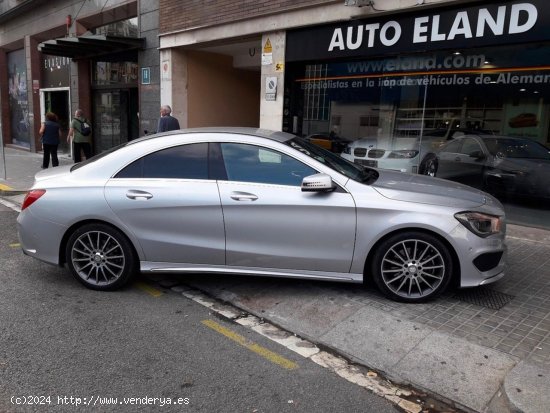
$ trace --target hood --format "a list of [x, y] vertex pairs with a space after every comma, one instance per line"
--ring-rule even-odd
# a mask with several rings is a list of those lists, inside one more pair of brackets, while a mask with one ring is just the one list
[[379, 177], [372, 187], [384, 197], [395, 200], [445, 206], [453, 206], [459, 208], [471, 208], [495, 202], [491, 196], [481, 191], [468, 186], [445, 180], [421, 175], [417, 175], [383, 170], [378, 170]]

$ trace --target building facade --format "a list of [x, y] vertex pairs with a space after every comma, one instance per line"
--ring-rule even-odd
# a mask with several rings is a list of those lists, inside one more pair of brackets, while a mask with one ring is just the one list
[[506, 204], [511, 222], [550, 228], [550, 161], [547, 147], [550, 141], [550, 48], [550, 13], [543, 0], [327, 0], [275, 0], [263, 3], [228, 0], [205, 2], [170, 0], [97, 0], [10, 0], [0, 4], [0, 95], [3, 144], [35, 152], [40, 150], [38, 131], [43, 116], [50, 109], [59, 115], [66, 130], [75, 109], [81, 107], [92, 122], [94, 149], [96, 153], [156, 130], [159, 105], [169, 104], [182, 128], [208, 126], [247, 126], [286, 131], [312, 139], [355, 163], [451, 179], [493, 193]]
[[491, 192], [505, 202], [511, 222], [550, 227], [550, 157], [547, 147], [550, 142], [550, 101], [549, 30], [550, 16], [544, 1], [425, 1], [421, 0], [369, 1], [274, 1], [261, 5], [238, 1], [222, 1], [203, 4], [170, 0], [160, 0], [160, 19], [161, 101], [171, 104], [183, 127], [214, 126], [252, 126], [286, 131], [319, 141], [337, 139], [348, 144], [341, 155], [356, 163], [451, 179]]
[[[157, 122], [160, 85], [159, 80], [158, 25], [158, 1], [145, 2], [116, 0], [112, 1], [29, 0], [3, 2], [0, 11], [0, 91], [3, 143], [24, 150], [36, 152], [41, 150], [38, 132], [46, 112], [51, 111], [58, 115], [65, 137], [76, 109], [81, 108], [92, 123], [94, 153], [100, 152], [154, 130]], [[71, 149], [62, 138], [61, 150], [69, 153]]]

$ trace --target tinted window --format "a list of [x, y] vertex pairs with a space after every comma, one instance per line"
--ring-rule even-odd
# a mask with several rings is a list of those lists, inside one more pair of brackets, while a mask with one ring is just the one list
[[478, 142], [471, 138], [465, 138], [463, 141], [462, 150], [461, 148], [461, 153], [468, 155], [469, 155], [475, 152], [482, 152], [482, 150]]
[[164, 178], [187, 179], [208, 179], [208, 158], [207, 156], [208, 144], [204, 143], [196, 144], [183, 145], [165, 149], [145, 156], [129, 165], [117, 174], [115, 178]]
[[458, 153], [459, 153], [460, 146], [462, 143], [461, 139], [456, 141], [453, 141], [446, 145], [444, 149], [443, 148], [443, 152]]
[[300, 187], [303, 177], [318, 173], [317, 171], [291, 157], [276, 151], [251, 145], [226, 143], [221, 145], [223, 157], [228, 179], [232, 181], [238, 181], [299, 186]]
[[526, 139], [514, 138], [487, 138], [485, 143], [490, 153], [495, 156], [511, 158], [550, 159], [550, 153], [548, 148], [538, 143]]

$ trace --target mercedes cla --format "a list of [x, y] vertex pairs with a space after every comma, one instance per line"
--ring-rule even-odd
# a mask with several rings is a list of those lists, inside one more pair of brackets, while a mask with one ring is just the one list
[[463, 287], [472, 287], [493, 282], [504, 276], [506, 252], [504, 211], [501, 204], [490, 195], [463, 185], [434, 178], [380, 170], [353, 164], [305, 140], [286, 133], [244, 128], [213, 128], [173, 131], [132, 141], [78, 164], [38, 172], [18, 216], [19, 239], [24, 253], [48, 263], [67, 266], [75, 278], [87, 287], [98, 290], [112, 290], [123, 286], [138, 272], [202, 273], [239, 274], [351, 282], [359, 283], [370, 278], [389, 298], [409, 302], [419, 302], [438, 296], [451, 282]]

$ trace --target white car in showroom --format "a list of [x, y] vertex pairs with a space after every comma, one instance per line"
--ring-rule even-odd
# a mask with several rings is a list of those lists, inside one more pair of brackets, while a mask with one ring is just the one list
[[402, 172], [417, 173], [418, 169], [419, 147], [417, 139], [405, 138], [395, 139], [392, 143], [388, 143], [390, 139], [366, 138], [361, 138], [349, 144], [340, 155], [344, 158], [358, 165], [391, 170]]
[[341, 153], [342, 157], [352, 162], [360, 165], [403, 172], [424, 174], [426, 165], [436, 157], [436, 152], [448, 141], [469, 134], [484, 135], [491, 132], [477, 129], [473, 130], [462, 128], [438, 129], [430, 131], [419, 137], [387, 137], [379, 138], [365, 137], [352, 142]]

